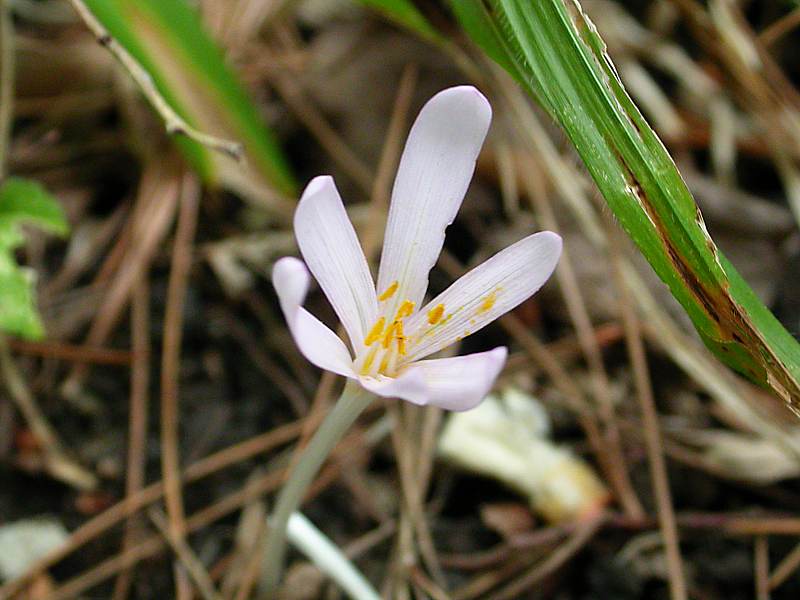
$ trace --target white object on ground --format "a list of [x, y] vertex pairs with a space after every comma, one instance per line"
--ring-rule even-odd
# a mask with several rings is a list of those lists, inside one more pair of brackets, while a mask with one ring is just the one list
[[288, 520], [287, 536], [291, 544], [308, 557], [316, 566], [333, 580], [354, 600], [380, 600], [380, 596], [365, 578], [335, 544], [334, 544], [303, 515], [298, 512], [294, 512]]
[[0, 526], [0, 579], [7, 580], [12, 580], [25, 574], [31, 565], [49, 553], [65, 544], [69, 534], [65, 527], [57, 519], [46, 517], [20, 520]]

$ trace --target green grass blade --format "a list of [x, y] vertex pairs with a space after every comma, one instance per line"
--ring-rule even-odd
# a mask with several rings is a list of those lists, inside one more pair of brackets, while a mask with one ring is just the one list
[[[454, 8], [466, 31], [503, 67], [513, 66], [512, 74], [522, 82], [564, 128], [615, 216], [690, 317], [705, 344], [726, 364], [782, 397], [795, 412], [800, 412], [800, 346], [760, 301], [709, 237], [695, 202], [663, 144], [630, 99], [616, 73], [600, 36], [577, 2], [570, 0], [491, 0], [483, 7], [483, 16]], [[486, 19], [503, 42], [487, 41], [489, 34], [474, 35], [475, 28], [486, 27]], [[498, 48], [502, 49], [503, 56], [497, 60]]]
[[86, 5], [109, 32], [150, 74], [157, 89], [174, 110], [191, 125], [204, 132], [241, 142], [245, 148], [245, 161], [243, 165], [184, 137], [177, 137], [176, 141], [187, 159], [208, 183], [226, 185], [248, 196], [274, 202], [275, 195], [294, 196], [297, 190], [295, 181], [273, 134], [265, 125], [243, 87], [226, 64], [222, 53], [205, 30], [197, 13], [186, 0], [86, 0]]

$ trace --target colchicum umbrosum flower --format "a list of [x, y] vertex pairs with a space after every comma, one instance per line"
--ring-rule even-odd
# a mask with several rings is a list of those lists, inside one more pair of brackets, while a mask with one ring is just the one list
[[[290, 256], [276, 262], [272, 278], [289, 328], [303, 355], [319, 367], [358, 381], [362, 387], [380, 396], [401, 398], [422, 405], [428, 404], [451, 410], [467, 410], [477, 405], [490, 390], [508, 355], [505, 347], [453, 358], [425, 359], [432, 354], [481, 329], [534, 294], [549, 278], [561, 253], [561, 238], [555, 233], [544, 231], [520, 240], [471, 270], [438, 296], [424, 304], [429, 274], [441, 251], [447, 226], [454, 220], [474, 172], [476, 160], [490, 124], [491, 108], [485, 97], [472, 86], [459, 86], [441, 91], [424, 106], [410, 132], [395, 179], [376, 288], [365, 257], [332, 178], [324, 175], [311, 181], [303, 193], [294, 218], [294, 230], [304, 262]], [[309, 285], [310, 269], [345, 328], [351, 349], [333, 332], [302, 307]]]

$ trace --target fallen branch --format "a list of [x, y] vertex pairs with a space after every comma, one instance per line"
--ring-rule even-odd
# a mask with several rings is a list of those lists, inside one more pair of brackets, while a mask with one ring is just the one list
[[170, 105], [157, 89], [150, 74], [143, 67], [108, 31], [100, 22], [82, 0], [69, 0], [71, 4], [83, 21], [92, 32], [99, 43], [110, 51], [137, 84], [142, 92], [164, 121], [167, 133], [171, 135], [183, 135], [211, 149], [227, 155], [238, 161], [243, 157], [244, 149], [241, 143], [224, 139], [199, 131], [186, 122]]

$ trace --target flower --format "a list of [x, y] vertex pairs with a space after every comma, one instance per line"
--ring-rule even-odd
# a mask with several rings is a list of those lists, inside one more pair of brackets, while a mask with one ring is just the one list
[[[292, 336], [306, 358], [317, 366], [355, 380], [374, 394], [460, 411], [474, 407], [487, 395], [506, 360], [506, 347], [452, 358], [428, 359], [424, 358], [479, 330], [535, 293], [548, 280], [561, 254], [561, 237], [547, 230], [522, 239], [467, 273], [442, 293], [423, 305], [429, 274], [442, 249], [446, 227], [454, 220], [473, 174], [476, 160], [491, 121], [491, 108], [485, 97], [472, 86], [459, 86], [437, 93], [423, 108], [409, 134], [394, 183], [376, 288], [362, 249], [331, 176], [313, 178], [301, 196], [294, 218], [295, 235], [305, 263], [293, 257], [281, 258], [274, 266], [272, 280]], [[350, 351], [338, 336], [302, 307], [309, 285], [310, 269], [343, 324], [350, 342]]]

